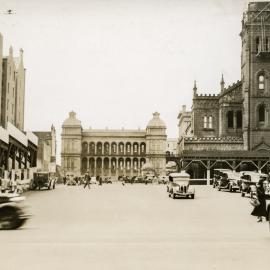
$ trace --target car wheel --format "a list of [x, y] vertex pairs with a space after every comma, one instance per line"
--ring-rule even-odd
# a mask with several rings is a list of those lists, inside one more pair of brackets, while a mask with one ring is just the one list
[[218, 187], [218, 191], [221, 191], [221, 189], [222, 188]]
[[176, 199], [176, 196], [173, 192], [172, 194], [172, 198], [175, 199]]
[[171, 197], [171, 193], [169, 193], [168, 196]]
[[241, 192], [241, 197], [245, 197], [245, 193], [243, 192]]
[[195, 198], [195, 194], [192, 194], [191, 197], [191, 199], [194, 199]]

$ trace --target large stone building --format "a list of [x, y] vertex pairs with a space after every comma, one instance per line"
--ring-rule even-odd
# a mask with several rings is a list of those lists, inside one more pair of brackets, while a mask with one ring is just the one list
[[0, 33], [0, 61], [1, 67], [0, 71], [1, 83], [1, 92], [0, 115], [1, 123], [2, 127], [6, 128], [8, 122], [9, 122], [21, 130], [24, 130], [24, 114], [25, 92], [25, 70], [23, 62], [23, 51], [21, 48], [19, 57], [14, 57], [13, 53], [13, 49], [11, 46], [9, 50], [9, 55], [5, 57], [2, 56], [3, 39]]
[[154, 113], [145, 130], [128, 130], [122, 129], [118, 130], [104, 129], [83, 129], [81, 123], [76, 117], [75, 112], [70, 112], [69, 118], [65, 120], [62, 126], [62, 141], [61, 164], [65, 174], [81, 175], [87, 171], [92, 175], [111, 176], [117, 176], [124, 175], [133, 176], [141, 174], [141, 168], [146, 163], [150, 163], [156, 174], [165, 174], [165, 166], [166, 160], [165, 156], [166, 150], [166, 125], [160, 118], [158, 112]]
[[218, 94], [214, 95], [206, 95], [198, 94], [196, 81], [193, 88], [193, 102], [191, 111], [186, 111], [185, 105], [178, 116], [179, 122], [179, 138], [178, 145], [179, 157], [178, 161], [179, 167], [189, 171], [194, 178], [210, 178], [213, 168], [218, 167], [226, 167], [235, 170], [239, 170], [244, 169], [269, 171], [270, 140], [270, 23], [270, 2], [250, 2], [247, 10], [243, 15], [241, 36], [242, 50], [240, 68], [241, 66], [241, 79], [232, 85], [227, 87], [222, 76], [220, 84], [220, 90]]
[[8, 56], [3, 56], [3, 38], [0, 32], [0, 115], [0, 177], [6, 177], [12, 171], [14, 177], [15, 170], [20, 175], [24, 175], [26, 179], [29, 175], [29, 168], [36, 166], [38, 138], [31, 132], [24, 132], [24, 114], [25, 92], [25, 70], [23, 62], [23, 51], [21, 48], [19, 57], [14, 57], [12, 47], [10, 47]]

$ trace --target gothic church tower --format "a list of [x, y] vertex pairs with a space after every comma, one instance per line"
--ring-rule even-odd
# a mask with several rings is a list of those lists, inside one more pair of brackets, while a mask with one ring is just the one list
[[242, 22], [242, 30], [240, 35], [242, 40], [241, 69], [242, 90], [243, 98], [243, 126], [244, 150], [266, 151], [270, 151], [270, 2], [250, 2], [247, 10], [244, 14]]

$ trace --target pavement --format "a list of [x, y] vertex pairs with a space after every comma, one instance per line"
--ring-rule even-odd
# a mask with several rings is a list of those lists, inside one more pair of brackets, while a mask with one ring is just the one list
[[7, 270], [63, 270], [86, 269], [111, 270], [148, 269], [173, 270], [216, 269], [220, 270], [269, 268], [270, 262], [270, 234], [268, 222], [257, 223], [255, 218], [250, 215], [252, 208], [247, 197], [242, 199], [239, 193], [219, 192], [211, 187], [203, 186], [196, 186], [196, 196], [194, 200], [188, 199], [178, 199], [174, 200], [168, 197], [166, 186], [158, 185], [128, 184], [124, 186], [116, 183], [100, 186], [92, 185], [90, 190], [85, 189], [81, 186], [68, 186], [58, 185], [55, 190], [30, 192], [26, 194], [29, 210], [33, 215], [22, 229], [13, 231], [0, 231], [0, 269]]

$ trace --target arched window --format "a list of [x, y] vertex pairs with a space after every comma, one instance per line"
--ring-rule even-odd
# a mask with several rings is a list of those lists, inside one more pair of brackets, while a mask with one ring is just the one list
[[212, 124], [212, 116], [209, 116], [208, 119], [208, 128], [212, 129], [213, 125]]
[[263, 91], [264, 89], [265, 91], [265, 78], [264, 74], [260, 74], [258, 77], [258, 89]]
[[229, 128], [233, 128], [234, 126], [233, 111], [228, 111], [227, 116], [228, 129]]
[[237, 122], [237, 128], [242, 128], [242, 111], [237, 111], [237, 120], [236, 118]]
[[265, 121], [265, 107], [264, 105], [260, 105], [258, 109], [258, 119], [260, 123], [264, 123]]
[[204, 116], [204, 128], [207, 128], [207, 124], [208, 120], [207, 122], [207, 116]]
[[258, 36], [256, 39], [256, 53], [257, 53], [261, 51], [260, 44], [260, 39]]
[[265, 39], [265, 51], [267, 51], [268, 53], [269, 49], [269, 39], [267, 36]]

